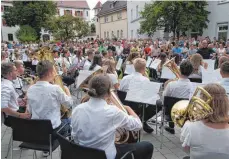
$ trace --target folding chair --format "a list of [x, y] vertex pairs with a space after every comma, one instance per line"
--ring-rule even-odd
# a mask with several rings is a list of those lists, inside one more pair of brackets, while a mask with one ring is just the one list
[[34, 152], [35, 158], [37, 158], [36, 154], [36, 150], [41, 151], [49, 152], [50, 154], [51, 159], [52, 159], [52, 153], [59, 145], [58, 139], [54, 139], [53, 134], [54, 131], [50, 120], [29, 119], [23, 119], [11, 116], [8, 116], [11, 126], [12, 130], [11, 151], [11, 159], [13, 159], [13, 141], [19, 141], [24, 142], [18, 146], [21, 148], [31, 149], [35, 151]]
[[[170, 126], [174, 126], [174, 124], [171, 118], [171, 112], [172, 108], [176, 102], [177, 103], [179, 101], [184, 100], [188, 100], [190, 99], [178, 98], [166, 96], [165, 95], [164, 99], [164, 105], [162, 107], [162, 116], [161, 129], [160, 133], [161, 139], [161, 144], [160, 148], [162, 148], [163, 140], [163, 139], [164, 123], [167, 122], [168, 122]], [[165, 121], [165, 114], [168, 118]]]

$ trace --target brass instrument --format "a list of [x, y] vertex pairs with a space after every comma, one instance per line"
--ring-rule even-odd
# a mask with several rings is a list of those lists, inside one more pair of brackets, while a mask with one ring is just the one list
[[[38, 52], [38, 60], [40, 61], [47, 60], [53, 63], [54, 65], [54, 69], [56, 73], [55, 72], [56, 76], [55, 74], [54, 84], [60, 85], [59, 86], [63, 89], [61, 90], [65, 91], [64, 85], [61, 77], [58, 75], [57, 70], [52, 52], [49, 47], [42, 47]], [[71, 113], [71, 109], [70, 109], [66, 106], [65, 105], [61, 105], [61, 116], [62, 118], [66, 118], [70, 117]]]
[[[118, 128], [120, 129], [116, 130], [116, 135], [115, 142], [116, 144], [120, 144], [127, 143], [131, 136], [132, 139], [133, 137], [133, 140], [137, 140], [137, 133], [135, 132], [124, 130], [126, 129]], [[107, 101], [107, 103], [112, 104], [116, 106], [120, 109], [126, 113], [128, 113], [119, 99], [116, 94], [112, 89], [110, 93], [111, 93], [110, 97]], [[106, 74], [106, 68], [102, 67], [104, 68], [102, 68], [98, 70], [93, 73], [83, 81], [84, 82], [80, 84], [79, 88], [83, 89], [88, 90], [89, 86], [88, 85], [90, 78], [91, 80], [93, 76], [100, 74]], [[85, 97], [83, 97], [84, 101], [88, 100], [89, 97], [87, 96]]]
[[[190, 101], [186, 100], [183, 100], [176, 103], [172, 108], [171, 113], [171, 117], [173, 121], [177, 126], [181, 127], [186, 123], [184, 122], [188, 120], [192, 121], [196, 121], [201, 120], [213, 113], [213, 109], [208, 105], [211, 103], [212, 99], [211, 95], [204, 89], [201, 87], [197, 87]], [[199, 95], [204, 98], [203, 99], [199, 98], [198, 95]]]
[[177, 79], [180, 77], [181, 73], [180, 74], [180, 69], [178, 68], [176, 63], [175, 62], [175, 57], [165, 63], [163, 66], [167, 67], [175, 74]]

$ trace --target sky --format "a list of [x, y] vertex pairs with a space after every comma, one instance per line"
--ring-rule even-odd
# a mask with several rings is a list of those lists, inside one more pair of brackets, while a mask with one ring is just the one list
[[[92, 10], [95, 6], [99, 0], [87, 0], [87, 2], [91, 10], [90, 13], [90, 18], [93, 19], [94, 17], [94, 10]], [[108, 0], [100, 0], [100, 1], [102, 4], [106, 2]]]

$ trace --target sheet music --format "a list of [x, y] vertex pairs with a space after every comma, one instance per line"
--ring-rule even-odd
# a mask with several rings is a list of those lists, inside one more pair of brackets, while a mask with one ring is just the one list
[[127, 93], [126, 99], [124, 100], [135, 102], [143, 103], [147, 104], [156, 105], [156, 101], [161, 98], [160, 97], [159, 94], [158, 95], [161, 85], [161, 83], [151, 82], [144, 82], [138, 81], [140, 82], [133, 81], [135, 82], [131, 82], [129, 86], [129, 91]]
[[82, 84], [85, 79], [91, 75], [94, 71], [82, 70], [79, 72], [79, 75], [77, 79], [77, 88]]
[[190, 100], [193, 95], [195, 91], [198, 86], [203, 87], [207, 84], [193, 82], [190, 82], [191, 90], [189, 98]]
[[164, 79], [175, 79], [176, 77], [174, 73], [167, 67], [163, 67], [162, 70], [161, 78]]
[[125, 72], [124, 73], [129, 75], [135, 72], [135, 69], [133, 64], [129, 65], [126, 65]]
[[116, 65], [116, 70], [120, 70], [123, 62], [123, 59], [121, 58], [119, 58], [118, 63]]
[[221, 77], [220, 71], [219, 69], [215, 70], [210, 70], [202, 69], [202, 83], [208, 84], [209, 83], [217, 83], [222, 80], [222, 75]]
[[152, 61], [152, 58], [150, 57], [149, 56], [146, 63], [146, 67], [149, 67]]
[[203, 60], [203, 61], [208, 64], [208, 66], [207, 70], [214, 70], [215, 62], [215, 61], [216, 60], [207, 59]]
[[160, 59], [156, 59], [151, 63], [150, 68], [152, 68], [156, 70], [158, 66], [161, 62], [161, 60]]

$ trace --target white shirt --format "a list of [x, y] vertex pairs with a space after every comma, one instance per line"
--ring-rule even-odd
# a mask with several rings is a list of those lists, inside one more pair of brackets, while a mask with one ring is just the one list
[[135, 72], [130, 75], [125, 76], [120, 82], [120, 90], [126, 92], [130, 91], [129, 90], [129, 84], [133, 81], [138, 81], [136, 82], [140, 81], [143, 82], [147, 81], [151, 81], [146, 77], [142, 75], [142, 74], [138, 72]]
[[123, 50], [123, 47], [121, 46], [116, 46], [116, 52], [118, 56], [122, 54]]
[[[183, 144], [182, 145], [183, 147], [188, 146], [190, 147], [190, 155], [191, 159], [209, 159], [211, 158], [210, 153], [215, 153], [227, 156], [228, 156], [229, 159], [229, 129], [216, 129], [206, 126], [202, 121], [199, 121], [195, 122], [186, 122], [182, 129], [181, 130], [181, 134], [180, 139]], [[215, 155], [214, 159], [219, 158], [221, 159], [221, 157], [216, 157]]]
[[178, 98], [187, 98], [187, 99], [189, 98], [193, 88], [192, 89], [192, 84], [189, 79], [179, 79], [176, 81], [172, 81], [168, 83], [163, 93], [163, 97], [166, 96]]
[[15, 111], [16, 111], [19, 109], [18, 100], [17, 102], [18, 96], [19, 96], [15, 90], [15, 89], [13, 85], [12, 81], [6, 79], [2, 79], [1, 84], [1, 108], [6, 108], [8, 107]]
[[90, 71], [96, 71], [100, 69], [102, 67], [98, 65], [97, 65], [93, 68], [94, 69]]
[[63, 61], [67, 69], [69, 69], [72, 63], [71, 64], [71, 60], [69, 56], [68, 59], [65, 57], [61, 60], [63, 60], [61, 64], [63, 64]]
[[118, 83], [118, 79], [117, 75], [109, 73], [106, 75], [108, 75], [112, 83], [112, 85], [114, 85]]
[[61, 125], [61, 114], [60, 110], [61, 104], [68, 106], [69, 106], [73, 105], [73, 101], [71, 97], [67, 96], [65, 92], [58, 85], [54, 85], [44, 81], [38, 81], [38, 82], [30, 87], [27, 92], [28, 100], [28, 109], [29, 111], [32, 115], [32, 119], [47, 119], [51, 120], [52, 125], [54, 129]]
[[127, 130], [133, 131], [133, 130], [137, 131], [142, 128], [142, 124], [139, 118], [132, 117], [126, 114], [115, 106], [111, 105], [108, 105], [106, 101], [102, 99], [95, 98], [91, 98], [88, 102], [81, 104], [75, 108], [72, 113], [72, 134], [75, 142], [85, 146], [99, 149], [104, 150], [108, 159], [115, 159], [116, 154], [115, 141], [115, 133], [117, 128], [124, 128]]
[[82, 70], [89, 70], [90, 65], [91, 67], [91, 62], [87, 59], [85, 60], [83, 60], [80, 65], [82, 65], [80, 66], [84, 69]]
[[223, 78], [220, 83], [220, 85], [222, 85], [226, 91], [226, 92], [229, 97], [229, 78]]

